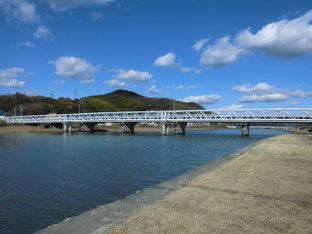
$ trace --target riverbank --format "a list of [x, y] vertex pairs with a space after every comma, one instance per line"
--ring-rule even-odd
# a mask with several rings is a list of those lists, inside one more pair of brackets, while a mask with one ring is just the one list
[[[43, 128], [42, 126], [20, 125], [10, 125], [6, 126], [0, 126], [0, 134], [3, 133], [42, 133], [47, 132], [45, 133], [54, 132], [63, 132], [63, 129], [53, 128]], [[198, 125], [200, 126], [195, 126], [187, 127], [186, 130], [214, 130], [227, 129], [227, 125]], [[123, 131], [122, 127], [117, 125], [115, 126], [101, 126], [97, 125], [95, 128], [96, 133], [97, 132], [105, 132], [122, 133]], [[153, 126], [141, 125], [137, 125], [135, 128], [135, 132], [161, 132], [161, 126]], [[267, 128], [267, 129], [272, 130], [284, 131], [293, 133], [298, 134], [310, 134], [311, 132], [306, 129], [301, 130], [291, 129], [275, 129], [271, 129]], [[79, 132], [79, 130], [74, 128], [74, 132]], [[173, 128], [170, 128], [170, 131], [173, 131]]]
[[312, 230], [312, 200], [311, 196], [312, 190], [311, 182], [312, 176], [311, 166], [312, 162], [312, 136], [304, 135], [285, 135], [268, 139], [256, 144], [251, 150], [247, 151], [248, 147], [235, 153], [214, 161], [197, 169], [160, 184], [153, 186], [121, 200], [97, 208], [44, 229], [39, 233], [106, 233], [109, 229], [109, 233], [199, 233], [222, 232], [295, 232], [304, 233]]
[[[48, 132], [63, 132], [63, 129], [51, 128], [44, 128], [39, 126], [23, 125], [10, 125], [6, 126], [1, 126], [0, 129], [0, 133], [41, 133]], [[135, 128], [135, 132], [160, 132], [161, 130], [160, 126], [155, 126], [137, 125]], [[121, 126], [96, 126], [95, 130], [101, 132], [112, 132], [116, 133], [117, 132], [122, 133], [123, 131]], [[225, 129], [224, 126], [220, 127], [217, 125], [211, 125], [213, 126], [192, 127], [187, 128], [187, 130], [208, 130]]]
[[312, 135], [284, 135], [271, 138], [228, 163], [207, 174], [201, 175], [172, 193], [164, 199], [159, 201], [152, 205], [139, 209], [135, 214], [119, 225], [111, 229], [109, 233], [235, 233], [239, 232], [252, 233], [284, 233], [288, 232], [299, 233], [311, 233], [312, 227]]
[[0, 133], [42, 133], [59, 132], [63, 132], [63, 130], [62, 129], [50, 128], [45, 128], [33, 126], [25, 125], [10, 125], [8, 126], [4, 126], [0, 127]]

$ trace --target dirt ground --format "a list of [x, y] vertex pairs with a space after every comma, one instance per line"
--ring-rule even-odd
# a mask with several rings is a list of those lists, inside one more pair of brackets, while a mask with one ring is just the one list
[[150, 206], [139, 209], [136, 213], [120, 224], [111, 229], [108, 233], [212, 233], [312, 233], [312, 135], [284, 135], [271, 138], [247, 152], [211, 172], [200, 176], [170, 194], [164, 199], [157, 202]]
[[6, 126], [0, 127], [0, 133], [33, 133], [50, 132], [60, 132], [64, 131], [62, 129], [50, 128], [42, 128], [33, 126], [29, 126], [25, 125], [17, 126], [12, 125], [10, 126]]

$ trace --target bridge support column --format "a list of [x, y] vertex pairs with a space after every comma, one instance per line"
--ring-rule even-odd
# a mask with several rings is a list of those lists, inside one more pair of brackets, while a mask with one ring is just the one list
[[161, 134], [164, 135], [168, 135], [169, 134], [169, 130], [170, 124], [168, 123], [163, 123], [161, 126]]
[[249, 136], [249, 129], [250, 123], [241, 123], [242, 132], [242, 136]]
[[135, 122], [126, 122], [125, 124], [124, 122], [122, 126], [124, 133], [132, 133], [133, 135], [135, 126], [137, 123]]
[[63, 128], [64, 132], [71, 132], [72, 130], [72, 128], [71, 123], [63, 123]]
[[96, 123], [82, 123], [82, 125], [80, 127], [80, 131], [83, 132], [93, 132], [94, 130], [94, 126], [95, 128]]
[[186, 122], [179, 122], [175, 124], [174, 125], [174, 131], [175, 135], [185, 135], [185, 128], [187, 124]]

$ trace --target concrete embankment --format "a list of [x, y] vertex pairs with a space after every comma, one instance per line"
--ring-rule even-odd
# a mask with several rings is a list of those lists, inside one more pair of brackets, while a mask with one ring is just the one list
[[296, 233], [312, 233], [312, 135], [283, 135], [268, 139], [256, 145], [246, 152], [246, 149], [222, 158], [188, 173], [118, 201], [85, 213], [77, 217], [71, 218], [41, 231], [43, 233], [177, 233], [270, 233], [274, 232], [281, 233], [291, 232]]

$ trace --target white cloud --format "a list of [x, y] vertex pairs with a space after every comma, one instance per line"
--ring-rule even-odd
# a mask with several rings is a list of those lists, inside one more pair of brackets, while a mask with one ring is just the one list
[[99, 6], [107, 4], [116, 1], [114, 0], [47, 0], [50, 6], [50, 8], [56, 11], [66, 11], [80, 6], [89, 5], [97, 5]]
[[85, 80], [81, 80], [80, 83], [83, 84], [88, 84], [89, 85], [94, 83], [96, 81], [93, 79], [83, 79]]
[[118, 74], [112, 77], [114, 77], [120, 79], [128, 80], [130, 82], [144, 82], [149, 80], [154, 76], [148, 72], [144, 72], [131, 69], [129, 70], [118, 69], [113, 71], [117, 73]]
[[242, 109], [246, 108], [246, 105], [240, 104], [232, 104], [232, 105], [224, 107], [218, 108], [221, 109]]
[[221, 96], [217, 94], [211, 94], [213, 95], [208, 95], [194, 96], [190, 96], [183, 99], [184, 102], [193, 102], [205, 105], [211, 105], [217, 103], [221, 98]]
[[154, 63], [154, 66], [161, 67], [176, 67], [178, 65], [175, 60], [176, 56], [174, 53], [170, 52], [169, 53], [163, 56], [158, 57]]
[[287, 103], [289, 104], [283, 105], [279, 105], [278, 108], [291, 108], [300, 104], [299, 102], [295, 101], [291, 102]]
[[40, 95], [40, 92], [37, 90], [25, 90], [24, 93], [25, 91], [25, 95], [30, 96], [36, 96]]
[[194, 85], [186, 86], [180, 85], [178, 86], [174, 89], [179, 90], [186, 90], [198, 88], [198, 87]]
[[153, 85], [148, 89], [148, 93], [153, 94], [160, 94], [160, 90], [154, 85]]
[[38, 22], [40, 21], [40, 17], [36, 13], [36, 8], [34, 4], [26, 0], [0, 0], [0, 10], [3, 10], [6, 15], [7, 15], [7, 19], [10, 20], [11, 18], [15, 18], [17, 20], [21, 22], [32, 23]]
[[242, 96], [239, 100], [239, 102], [278, 102], [288, 100], [289, 97], [286, 95], [281, 93], [275, 92], [276, 93], [262, 94], [254, 94], [246, 95]]
[[113, 80], [109, 80], [102, 83], [105, 84], [106, 84], [112, 87], [121, 88], [126, 87], [126, 82], [122, 81], [120, 81], [117, 79], [111, 79]]
[[183, 72], [190, 72], [194, 69], [187, 67], [181, 67], [180, 71], [181, 70]]
[[160, 67], [176, 68], [178, 69], [182, 72], [193, 72], [198, 75], [200, 74], [200, 70], [199, 69], [195, 69], [188, 67], [181, 66], [181, 64], [176, 62], [176, 56], [174, 53], [170, 52], [166, 54], [166, 55], [158, 57], [155, 61], [153, 66]]
[[19, 46], [24, 46], [32, 48], [36, 47], [37, 46], [33, 43], [29, 41], [25, 41], [27, 42], [18, 43]]
[[295, 101], [288, 103], [288, 106], [295, 106], [299, 105], [299, 102]]
[[26, 84], [26, 82], [17, 80], [17, 78], [23, 75], [25, 75], [24, 68], [14, 67], [13, 68], [9, 68], [0, 70], [0, 86], [16, 88], [23, 88]]
[[259, 83], [253, 87], [250, 87], [252, 86], [246, 84], [242, 85], [238, 85], [233, 87], [233, 90], [238, 92], [249, 93], [258, 93], [274, 91], [276, 89], [275, 86], [269, 85], [267, 83], [263, 82], [261, 83]]
[[10, 87], [15, 88], [23, 88], [26, 84], [27, 83], [23, 81], [19, 81], [15, 79], [0, 79], [0, 86]]
[[14, 15], [16, 18], [20, 18], [22, 21], [29, 22], [37, 22], [39, 21], [39, 17], [40, 16], [36, 15], [35, 8], [34, 4], [26, 2], [21, 2], [14, 11]]
[[53, 84], [62, 85], [65, 83], [65, 80], [57, 80], [52, 82]]
[[41, 25], [41, 27], [40, 25], [34, 34], [34, 36], [38, 39], [45, 39], [52, 36], [51, 35], [51, 34], [49, 30], [46, 26]]
[[64, 57], [60, 57], [55, 61], [50, 62], [50, 63], [55, 65], [56, 73], [57, 74], [65, 77], [71, 79], [87, 79], [89, 78], [95, 73], [99, 70], [100, 65], [94, 66], [93, 66], [84, 59], [78, 57], [70, 56], [71, 57], [68, 56]]
[[312, 26], [310, 23], [312, 19], [312, 9], [302, 16], [295, 19], [291, 20], [284, 19], [277, 22], [270, 23], [257, 32], [253, 34], [249, 29], [243, 31], [237, 34], [235, 40], [236, 44], [242, 48], [253, 50], [262, 50], [265, 54], [276, 57], [289, 59], [307, 54], [312, 53]]
[[289, 96], [293, 97], [297, 97], [304, 98], [312, 96], [312, 92], [308, 92], [301, 90], [295, 90], [293, 91], [289, 91], [287, 92]]
[[[208, 45], [201, 54], [200, 62], [202, 66], [206, 66], [210, 68], [222, 67], [235, 62], [241, 55], [252, 54], [253, 51], [259, 50], [263, 52], [267, 55], [279, 58], [289, 59], [305, 55], [312, 53], [312, 9], [305, 14], [292, 20], [283, 19], [279, 21], [268, 24], [264, 26], [259, 30], [257, 32], [253, 33], [250, 28], [236, 34], [233, 41], [230, 40], [230, 36], [224, 37], [216, 40], [214, 44]], [[201, 49], [206, 42], [202, 45], [203, 41], [199, 40], [196, 48]]]
[[199, 40], [192, 46], [194, 50], [198, 52], [199, 51], [203, 48], [203, 47], [209, 40], [209, 38], [204, 38], [200, 40]]
[[301, 90], [293, 90], [281, 89], [263, 82], [259, 83], [253, 87], [249, 85], [243, 84], [245, 85], [238, 85], [233, 87], [234, 92], [235, 91], [240, 92], [245, 94], [238, 100], [241, 102], [276, 102], [285, 101], [293, 97], [299, 97], [303, 98], [310, 97], [312, 96], [312, 92], [308, 92]]
[[0, 79], [15, 79], [24, 74], [24, 69], [22, 68], [16, 67], [12, 67], [14, 68], [9, 68], [1, 70], [0, 71]]
[[103, 14], [98, 12], [93, 12], [92, 11], [91, 16], [92, 21], [96, 21], [102, 18], [103, 16]]
[[0, 86], [16, 88], [23, 88], [26, 84], [26, 82], [17, 80], [17, 78], [25, 74], [24, 69], [22, 68], [16, 67], [12, 67], [14, 68], [9, 68], [0, 70]]
[[200, 69], [195, 69], [194, 72], [195, 74], [200, 75], [201, 71]]
[[220, 67], [225, 66], [234, 62], [245, 52], [241, 49], [237, 47], [230, 42], [230, 37], [228, 36], [220, 39], [216, 40], [214, 44], [210, 45], [207, 46], [201, 55], [200, 62], [201, 66], [206, 66], [212, 68]]
[[198, 75], [200, 74], [201, 70], [199, 69], [195, 69], [188, 67], [182, 67], [181, 66], [180, 71], [185, 73], [188, 72], [193, 72]]

